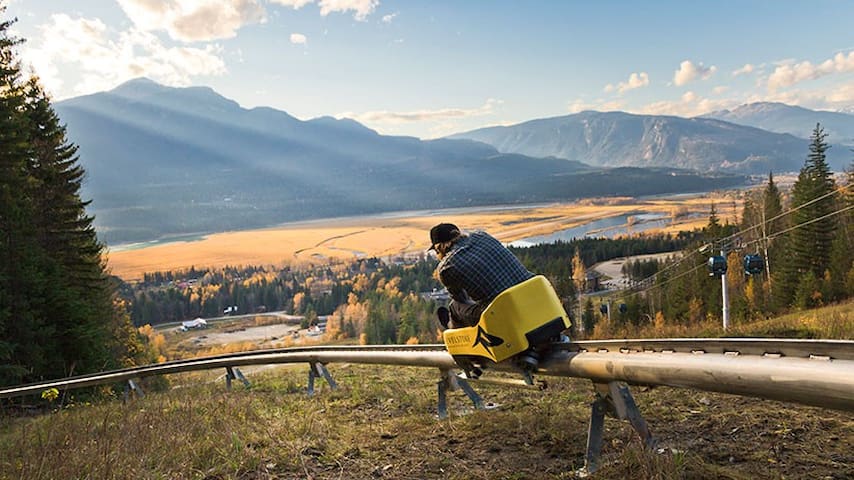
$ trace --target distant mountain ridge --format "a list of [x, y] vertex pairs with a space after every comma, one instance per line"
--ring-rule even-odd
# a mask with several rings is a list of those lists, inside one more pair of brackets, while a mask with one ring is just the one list
[[[671, 116], [639, 115], [620, 112], [604, 112], [586, 111], [577, 114], [533, 120], [510, 126], [489, 127], [452, 135], [446, 138], [472, 140], [486, 143], [505, 153], [516, 153], [538, 157], [551, 156], [579, 161], [600, 167], [631, 166], [645, 167], [664, 166], [696, 170], [702, 172], [728, 172], [759, 174], [770, 171], [797, 171], [802, 165], [808, 150], [804, 140], [789, 134], [774, 133], [757, 128], [710, 118], [686, 118]], [[845, 160], [844, 155], [830, 159], [839, 167]]]
[[750, 126], [778, 133], [787, 133], [802, 138], [808, 138], [817, 124], [821, 124], [828, 136], [828, 141], [833, 144], [854, 145], [854, 115], [843, 112], [819, 111], [773, 102], [759, 102], [742, 105], [732, 110], [720, 110], [703, 115], [699, 118], [712, 118], [742, 125]]
[[169, 235], [256, 228], [288, 221], [403, 210], [568, 200], [588, 196], [653, 194], [702, 190], [740, 183], [738, 175], [709, 178], [670, 169], [619, 169], [604, 171], [579, 162], [498, 152], [494, 147], [474, 141], [447, 139], [424, 141], [412, 137], [384, 136], [352, 120], [323, 117], [302, 121], [282, 111], [266, 107], [246, 109], [206, 87], [172, 88], [139, 78], [109, 91], [58, 102], [54, 107], [67, 126], [69, 139], [80, 146], [81, 163], [88, 173], [82, 194], [93, 199], [92, 207], [100, 237], [109, 243], [150, 240]]

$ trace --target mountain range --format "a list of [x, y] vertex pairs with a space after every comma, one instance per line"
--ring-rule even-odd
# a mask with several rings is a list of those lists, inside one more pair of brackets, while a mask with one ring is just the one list
[[712, 118], [742, 125], [750, 126], [778, 133], [787, 133], [804, 139], [808, 138], [817, 124], [821, 124], [828, 136], [827, 141], [832, 144], [847, 146], [854, 145], [854, 116], [849, 113], [811, 110], [802, 107], [773, 102], [760, 102], [742, 105], [732, 110], [721, 110], [702, 115], [701, 118]]
[[[510, 126], [487, 127], [453, 135], [447, 138], [472, 140], [488, 144], [505, 153], [515, 153], [539, 157], [549, 156], [575, 160], [602, 167], [627, 166], [666, 166], [706, 172], [726, 172], [758, 174], [774, 171], [797, 171], [803, 164], [808, 152], [808, 135], [818, 120], [830, 131], [847, 131], [854, 116], [840, 113], [816, 112], [804, 109], [763, 109], [762, 105], [754, 104], [743, 109], [715, 113], [708, 117], [685, 118], [672, 116], [640, 115], [618, 112], [602, 112], [588, 111], [564, 116], [533, 120]], [[852, 159], [846, 147], [829, 150], [828, 159], [834, 169], [841, 169]], [[758, 112], [775, 110], [776, 115], [762, 115]], [[749, 123], [761, 124], [775, 132], [759, 128]], [[807, 134], [801, 139], [788, 131]]]
[[172, 88], [142, 78], [125, 83], [113, 90], [58, 102], [54, 107], [67, 127], [68, 138], [78, 146], [81, 163], [88, 173], [82, 195], [93, 200], [90, 209], [101, 239], [110, 244], [151, 240], [169, 236], [255, 228], [290, 221], [392, 211], [500, 204], [562, 201], [602, 195], [640, 195], [705, 190], [742, 183], [744, 178], [737, 175], [706, 176], [669, 168], [596, 168], [572, 159], [499, 152], [495, 147], [471, 140], [443, 139], [425, 141], [412, 137], [384, 136], [352, 120], [324, 117], [303, 121], [279, 110], [265, 107], [246, 109], [206, 87]]

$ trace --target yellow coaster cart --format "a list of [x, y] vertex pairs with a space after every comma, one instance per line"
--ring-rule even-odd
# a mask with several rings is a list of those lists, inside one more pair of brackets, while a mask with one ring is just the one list
[[538, 275], [499, 294], [483, 312], [477, 325], [463, 328], [448, 329], [443, 332], [443, 339], [449, 353], [470, 378], [477, 378], [487, 366], [510, 359], [521, 369], [528, 383], [532, 383], [531, 373], [536, 370], [542, 356], [553, 342], [561, 341], [563, 331], [571, 326], [569, 318], [551, 284], [544, 276]]

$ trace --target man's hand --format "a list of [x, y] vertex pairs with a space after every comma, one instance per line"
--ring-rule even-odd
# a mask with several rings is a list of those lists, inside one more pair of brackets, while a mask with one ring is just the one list
[[467, 292], [463, 289], [464, 290], [461, 290], [459, 294], [460, 298], [455, 300], [461, 303], [472, 305], [477, 303], [469, 296]]

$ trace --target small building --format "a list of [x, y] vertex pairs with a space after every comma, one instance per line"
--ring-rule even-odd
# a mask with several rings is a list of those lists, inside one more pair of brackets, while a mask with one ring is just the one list
[[446, 288], [438, 289], [434, 288], [429, 292], [423, 292], [419, 295], [424, 299], [430, 301], [430, 300], [438, 302], [446, 302], [450, 300], [450, 295]]
[[586, 292], [595, 292], [601, 290], [600, 279], [601, 281], [601, 273], [595, 270], [588, 270], [585, 275], [585, 282]]
[[195, 318], [197, 319], [182, 322], [181, 331], [187, 331], [191, 329], [203, 329], [208, 327], [206, 320], [199, 318]]

